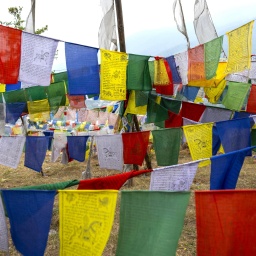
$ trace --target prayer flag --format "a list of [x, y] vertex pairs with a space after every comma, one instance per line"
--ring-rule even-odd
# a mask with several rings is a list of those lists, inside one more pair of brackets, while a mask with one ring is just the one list
[[174, 55], [175, 60], [177, 67], [177, 69], [181, 78], [183, 86], [188, 84], [188, 75], [187, 77], [188, 71], [188, 51], [185, 51]]
[[178, 84], [182, 83], [181, 82], [181, 79], [179, 74], [177, 68], [174, 56], [170, 56], [166, 58], [166, 60], [171, 70], [172, 75], [173, 83]]
[[60, 218], [59, 222], [60, 250], [60, 255], [68, 255], [81, 256], [90, 255], [101, 256], [108, 240], [110, 234], [114, 219], [118, 191], [112, 190], [63, 190], [65, 191], [59, 190], [59, 212]]
[[69, 99], [70, 107], [73, 108], [77, 109], [84, 108], [85, 108], [85, 96], [83, 95], [67, 95], [68, 99]]
[[250, 147], [251, 148], [247, 148], [220, 155], [211, 157], [211, 166], [210, 185], [210, 189], [212, 190], [227, 189], [235, 189], [239, 174], [246, 156], [251, 155], [252, 148]]
[[197, 256], [212, 256], [219, 255], [217, 256], [238, 255], [255, 255], [256, 253], [255, 237], [256, 215], [256, 190], [231, 190], [227, 191], [195, 191], [196, 213], [197, 245]]
[[121, 191], [120, 220], [116, 256], [143, 256], [156, 255], [160, 256], [175, 255], [179, 238], [181, 234], [184, 222], [185, 215], [190, 196], [190, 192], [138, 191]]
[[228, 61], [226, 71], [226, 73], [233, 73], [242, 71], [246, 69], [250, 69], [251, 65], [251, 61], [252, 41], [252, 32], [254, 21], [252, 21], [238, 28], [227, 33], [228, 39], [228, 47], [229, 45], [228, 54]]
[[204, 112], [206, 108], [206, 106], [204, 105], [192, 103], [183, 101], [182, 104], [182, 117], [184, 117], [191, 120], [198, 122], [200, 119], [200, 118]]
[[180, 148], [181, 141], [182, 131], [180, 128], [171, 128], [167, 129], [163, 129], [155, 130], [152, 131], [154, 147], [157, 161], [158, 166], [163, 166], [174, 165], [178, 163], [179, 152]]
[[9, 27], [7, 27], [0, 25], [0, 57], [1, 55], [0, 62], [0, 83], [7, 84], [14, 84], [18, 82], [21, 54], [21, 37], [22, 31], [20, 30]]
[[101, 68], [100, 91], [100, 99], [103, 100], [117, 101], [118, 100], [126, 100], [126, 74], [127, 62], [128, 62], [127, 58], [128, 54], [121, 52], [116, 52], [100, 49], [101, 53]]
[[153, 169], [153, 172], [151, 173], [150, 186], [150, 190], [159, 191], [189, 191], [195, 176], [198, 167], [199, 161], [195, 161], [197, 162], [192, 162], [165, 167]]
[[47, 243], [51, 220], [55, 194], [56, 194], [56, 191], [43, 191], [31, 190], [27, 191], [23, 190], [2, 190], [2, 194], [4, 201], [6, 209], [10, 222], [11, 229], [10, 229], [13, 242], [16, 248], [22, 255], [33, 256], [43, 256]]
[[95, 136], [95, 139], [97, 147], [98, 157], [100, 168], [113, 169], [121, 171], [123, 170], [123, 147], [122, 135], [120, 134], [116, 134], [114, 135], [107, 135]]
[[82, 95], [99, 94], [100, 82], [99, 71], [99, 67], [97, 54], [99, 49], [81, 45], [69, 43], [66, 42], [65, 45], [66, 63], [67, 67], [68, 81], [69, 81], [68, 85], [68, 89], [69, 95]]
[[0, 195], [0, 231], [1, 229], [0, 236], [0, 251], [4, 251], [8, 253], [9, 249], [8, 238], [8, 232], [6, 220], [5, 211], [3, 205], [2, 198]]
[[58, 41], [53, 39], [48, 38], [33, 34], [22, 32], [21, 53], [21, 61], [19, 75], [19, 81], [31, 84], [44, 86], [48, 86], [50, 83], [52, 67], [53, 62], [56, 50], [58, 45]]
[[193, 101], [195, 100], [197, 95], [200, 88], [198, 87], [185, 85], [184, 87], [183, 96], [187, 98], [188, 101]]
[[206, 108], [201, 117], [200, 120], [201, 123], [216, 122], [229, 120], [231, 118], [232, 112], [231, 110], [223, 109], [224, 108], [210, 107], [206, 107]]
[[248, 100], [246, 110], [248, 112], [256, 114], [256, 85], [252, 84]]
[[138, 115], [146, 115], [147, 109], [147, 105], [136, 107], [135, 95], [135, 91], [133, 90], [132, 90], [129, 95], [128, 104], [124, 115], [126, 115], [128, 113]]
[[81, 162], [85, 161], [86, 145], [89, 136], [67, 136], [67, 140], [69, 157], [78, 161]]
[[26, 103], [24, 102], [19, 102], [15, 103], [6, 103], [6, 120], [5, 118], [6, 123], [9, 123], [15, 125], [16, 122], [22, 114], [26, 106]]
[[147, 152], [147, 150], [149, 139], [150, 131], [140, 131], [142, 132], [137, 132], [121, 133], [122, 137], [123, 145], [124, 145], [123, 152], [124, 164], [133, 164], [142, 165], [144, 159]]

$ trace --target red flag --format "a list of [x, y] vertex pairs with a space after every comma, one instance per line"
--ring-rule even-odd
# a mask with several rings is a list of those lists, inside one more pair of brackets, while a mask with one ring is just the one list
[[141, 132], [122, 133], [122, 138], [124, 147], [123, 152], [124, 160], [124, 164], [133, 164], [142, 165], [144, 159], [146, 154], [149, 140], [150, 131], [143, 131]]
[[104, 177], [97, 178], [86, 180], [82, 180], [80, 181], [77, 189], [88, 189], [86, 190], [93, 189], [91, 190], [98, 189], [110, 189], [119, 190], [127, 180], [131, 178], [142, 174], [147, 173], [152, 171], [152, 169], [148, 170], [133, 171], [127, 172], [115, 175]]
[[167, 128], [182, 127], [183, 125], [182, 112], [181, 110], [179, 114], [177, 114], [173, 113], [169, 111], [168, 110], [169, 119], [165, 120], [165, 128]]
[[9, 27], [1, 26], [0, 24], [0, 83], [7, 84], [16, 84], [18, 81], [19, 71], [20, 67], [21, 51], [21, 35], [22, 31], [17, 29], [14, 29]]
[[196, 213], [197, 237], [197, 256], [225, 256], [230, 255], [234, 256], [243, 255], [256, 255], [255, 231], [256, 225], [256, 190], [217, 190], [213, 191], [195, 191]]
[[191, 120], [198, 122], [201, 116], [206, 108], [206, 106], [204, 105], [193, 103], [186, 102], [182, 102], [182, 117], [184, 117]]
[[246, 111], [250, 113], [254, 113], [255, 115], [256, 111], [256, 85], [252, 84], [251, 89], [248, 100], [247, 104], [247, 108]]

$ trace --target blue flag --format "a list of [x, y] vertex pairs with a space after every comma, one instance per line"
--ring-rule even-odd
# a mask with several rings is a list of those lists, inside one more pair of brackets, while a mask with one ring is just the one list
[[85, 159], [86, 147], [86, 143], [89, 136], [67, 136], [67, 140], [69, 157], [78, 161], [83, 162]]
[[253, 147], [248, 147], [250, 148], [247, 148], [232, 152], [225, 154], [214, 156], [211, 159], [211, 166], [210, 185], [210, 189], [212, 190], [229, 189], [235, 189], [239, 175], [241, 169], [244, 162], [245, 156], [251, 154], [252, 148]]
[[68, 91], [69, 95], [82, 95], [99, 94], [100, 88], [99, 66], [97, 54], [99, 49], [70, 43], [65, 42], [65, 46], [66, 62], [68, 78]]
[[16, 248], [22, 255], [31, 256], [43, 256], [47, 243], [51, 220], [55, 194], [56, 194], [56, 191], [16, 190], [2, 190], [2, 194], [7, 213], [10, 221], [10, 230], [12, 239], [14, 244]]
[[171, 57], [166, 58], [167, 63], [168, 63], [172, 73], [173, 83], [178, 84], [182, 83], [180, 76], [178, 72], [174, 56], [169, 56]]
[[45, 158], [49, 143], [49, 136], [28, 136], [26, 137], [25, 154], [25, 160], [24, 164], [25, 166], [38, 172], [41, 172], [43, 163]]
[[26, 106], [26, 103], [24, 102], [19, 102], [15, 103], [6, 103], [6, 123], [9, 123], [14, 125], [18, 119], [20, 117]]

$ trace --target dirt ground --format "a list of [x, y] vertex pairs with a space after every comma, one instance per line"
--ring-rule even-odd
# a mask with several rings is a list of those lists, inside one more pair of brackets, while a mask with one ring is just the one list
[[[50, 162], [50, 151], [48, 151], [45, 161], [43, 165], [44, 176], [24, 166], [24, 154], [17, 169], [8, 168], [4, 166], [0, 166], [0, 188], [9, 188], [32, 185], [61, 182], [76, 179], [81, 180], [82, 172], [86, 170], [87, 161], [83, 162], [73, 161], [66, 165], [61, 164], [59, 158], [57, 163]], [[181, 256], [189, 256], [196, 255], [196, 220], [195, 213], [194, 190], [209, 190], [210, 168], [208, 165], [207, 167], [198, 168], [198, 170], [191, 189], [191, 196], [189, 205], [187, 209], [183, 231], [180, 238], [176, 255]], [[59, 255], [59, 239], [58, 232], [59, 224], [58, 201], [58, 194], [55, 198], [51, 227], [49, 235], [47, 247], [45, 253], [46, 256], [55, 256]], [[252, 157], [247, 157], [245, 161], [238, 180], [237, 189], [256, 189], [256, 177], [255, 173], [256, 160]], [[116, 249], [119, 224], [119, 214], [120, 196], [119, 196], [116, 210], [115, 219], [110, 238], [104, 251], [103, 256], [114, 256]], [[150, 176], [142, 175], [141, 176], [133, 178], [131, 187], [128, 187], [128, 184], [122, 187], [122, 190], [149, 190]], [[119, 173], [118, 172], [99, 168], [97, 156], [93, 156], [91, 160], [91, 171], [92, 177], [101, 177]], [[180, 151], [179, 159], [179, 163], [186, 163], [192, 160], [187, 148]], [[14, 247], [10, 238], [9, 244], [11, 256], [20, 255]], [[157, 168], [154, 152], [151, 153], [152, 167]], [[78, 186], [74, 186], [69, 189], [76, 189]], [[146, 167], [141, 165], [140, 170]], [[6, 254], [0, 252], [1, 256]]]

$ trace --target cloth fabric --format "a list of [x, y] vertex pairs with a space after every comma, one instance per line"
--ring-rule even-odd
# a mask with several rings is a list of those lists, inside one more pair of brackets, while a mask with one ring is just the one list
[[33, 256], [43, 256], [47, 243], [51, 220], [55, 194], [56, 194], [56, 191], [39, 191], [33, 190], [29, 191], [21, 190], [2, 190], [2, 194], [4, 201], [6, 209], [10, 222], [11, 229], [10, 229], [13, 242], [16, 248], [22, 255]]
[[[209, 123], [205, 124], [200, 124], [184, 126], [183, 129], [188, 145], [192, 159], [197, 160], [206, 158], [210, 158], [212, 155], [212, 131], [213, 123]], [[206, 161], [200, 162], [199, 167], [207, 166], [211, 162], [208, 160]]]
[[209, 102], [215, 104], [213, 103], [217, 103], [221, 96], [226, 86], [226, 81], [224, 78], [222, 81], [218, 83], [217, 87], [213, 87], [205, 88], [204, 89], [205, 94]]
[[109, 51], [100, 49], [101, 55], [101, 68], [100, 91], [100, 99], [103, 100], [117, 101], [118, 100], [126, 100], [126, 72], [128, 60], [127, 58], [128, 56], [126, 53]]
[[[143, 256], [156, 255], [160, 256], [175, 255], [179, 238], [181, 234], [186, 210], [190, 196], [190, 192], [140, 191], [122, 191], [121, 194], [120, 217], [120, 222], [116, 255], [119, 256]], [[143, 234], [143, 239], [141, 239], [141, 234]]]
[[224, 78], [228, 81], [236, 82], [247, 83], [248, 83], [249, 79], [249, 70], [242, 70], [244, 71], [229, 74]]
[[6, 103], [6, 120], [5, 118], [6, 123], [9, 123], [15, 125], [16, 122], [19, 118], [23, 112], [26, 106], [26, 103], [24, 102], [18, 102], [16, 103]]
[[129, 54], [129, 59], [127, 69], [127, 90], [136, 90], [147, 91], [151, 91], [152, 87], [152, 84], [150, 76], [148, 64], [149, 56], [144, 56], [132, 54]]
[[222, 143], [225, 153], [231, 152], [251, 146], [250, 129], [251, 129], [250, 122], [250, 118], [245, 118], [241, 119], [235, 119], [226, 121], [218, 122], [216, 123], [216, 127]]
[[44, 135], [49, 137], [48, 150], [51, 150], [52, 142], [54, 131], [48, 130], [50, 131], [43, 131], [43, 133]]
[[45, 37], [43, 37], [33, 34], [22, 32], [21, 53], [21, 61], [19, 73], [19, 81], [35, 85], [48, 86], [50, 83], [52, 67], [53, 62], [56, 50], [58, 45], [58, 41], [56, 40]]
[[[198, 124], [201, 122], [196, 122], [192, 120], [186, 118], [182, 118], [183, 124], [183, 126], [191, 125]], [[182, 143], [186, 143], [186, 138], [184, 133], [183, 131], [182, 142]]]
[[17, 168], [20, 162], [20, 160], [24, 146], [26, 139], [26, 137], [24, 136], [15, 136], [7, 137], [4, 136], [0, 138], [0, 153], [1, 157], [0, 160], [0, 164], [6, 166], [13, 168]]
[[108, 240], [111, 230], [113, 224], [117, 198], [118, 192], [117, 190], [92, 190], [94, 191], [86, 190], [59, 190], [59, 222], [60, 250], [60, 255], [72, 255], [77, 256], [90, 255], [101, 256]]
[[86, 145], [87, 141], [89, 136], [67, 136], [67, 140], [69, 157], [78, 161], [81, 162], [85, 161]]
[[52, 83], [56, 83], [64, 81], [66, 85], [67, 83], [68, 85], [68, 76], [67, 71], [63, 71], [65, 72], [53, 73], [52, 76]]
[[10, 103], [23, 102], [27, 102], [25, 91], [26, 90], [20, 89], [22, 90], [17, 90], [6, 92], [4, 94], [4, 98], [6, 103]]
[[212, 190], [227, 189], [235, 189], [239, 174], [243, 164], [246, 156], [251, 155], [252, 148], [250, 147], [228, 153], [216, 156], [211, 157], [211, 166], [210, 185], [210, 189]]
[[31, 121], [42, 121], [49, 120], [50, 118], [50, 108], [49, 103], [47, 99], [44, 100], [30, 101], [27, 102], [27, 105], [30, 118]]
[[195, 161], [197, 162], [190, 162], [188, 163], [165, 167], [153, 169], [153, 171], [151, 174], [150, 185], [150, 189], [148, 190], [155, 191], [189, 191], [195, 176], [198, 167], [199, 161]]
[[142, 131], [140, 132], [136, 132], [122, 133], [122, 139], [124, 147], [123, 150], [123, 154], [124, 164], [133, 164], [142, 165], [143, 162], [146, 154], [149, 141], [149, 139], [150, 131]]
[[27, 100], [31, 101], [42, 100], [47, 99], [48, 97], [46, 93], [46, 88], [42, 86], [33, 86], [35, 87], [31, 87], [24, 89]]
[[136, 90], [135, 93], [135, 106], [138, 107], [144, 106], [148, 104], [148, 92], [145, 92]]
[[99, 49], [86, 46], [75, 44], [65, 42], [65, 46], [66, 62], [67, 67], [68, 81], [69, 81], [68, 85], [68, 89], [69, 95], [82, 95], [99, 94], [100, 90], [100, 86], [99, 67], [97, 55]]
[[194, 101], [195, 100], [197, 95], [200, 88], [199, 87], [191, 86], [186, 86], [184, 87], [183, 96], [187, 98], [187, 100], [192, 101]]
[[182, 110], [179, 114], [175, 114], [169, 111], [168, 110], [168, 115], [169, 117], [166, 121], [165, 119], [164, 126], [166, 128], [170, 128], [181, 127], [182, 125]]
[[178, 100], [167, 98], [161, 97], [161, 100], [160, 105], [167, 109], [171, 112], [177, 114], [180, 112], [182, 102]]
[[7, 84], [14, 84], [18, 82], [21, 54], [21, 37], [22, 31], [10, 27], [2, 26], [1, 24], [0, 29], [0, 57], [1, 55], [0, 62], [0, 83]]
[[70, 103], [70, 107], [78, 109], [83, 108], [85, 108], [85, 96], [83, 95], [68, 95], [69, 103]]
[[228, 85], [228, 89], [227, 93], [224, 98], [223, 97], [222, 104], [227, 108], [233, 110], [241, 111], [242, 108], [247, 95], [251, 86], [251, 84], [247, 83], [243, 83], [229, 82]]
[[170, 129], [166, 129], [154, 130], [152, 131], [153, 139], [153, 143], [155, 151], [157, 163], [159, 166], [163, 166], [174, 165], [178, 163], [179, 152], [180, 148], [182, 132], [183, 131], [179, 128], [168, 128]]
[[205, 62], [204, 49], [204, 45], [202, 44], [203, 45], [199, 45], [193, 48], [188, 49], [188, 81], [199, 80], [204, 80], [205, 78]]
[[182, 102], [182, 117], [184, 117], [191, 120], [198, 122], [200, 119], [200, 118], [204, 112], [206, 108], [206, 106], [204, 105], [192, 103], [186, 102]]
[[19, 80], [17, 83], [11, 84], [6, 84], [5, 90], [6, 89], [5, 91], [10, 91], [17, 90], [21, 89], [21, 83]]
[[120, 134], [116, 134], [114, 135], [107, 135], [95, 136], [96, 145], [97, 147], [98, 157], [100, 168], [112, 169], [122, 171], [123, 167], [123, 144], [122, 135]]
[[212, 135], [212, 154], [213, 156], [217, 154], [218, 150], [219, 150], [221, 145], [221, 141], [219, 136], [218, 131], [216, 127], [217, 126], [213, 126]]
[[42, 167], [46, 154], [48, 147], [49, 141], [49, 137], [45, 136], [27, 136], [26, 139], [25, 153], [25, 157], [24, 166], [25, 166], [38, 172], [42, 172]]
[[183, 86], [188, 84], [188, 75], [187, 77], [188, 69], [188, 51], [185, 51], [174, 55], [175, 60], [177, 68], [178, 71], [182, 81]]
[[56, 161], [60, 155], [62, 150], [66, 149], [67, 141], [67, 135], [64, 133], [62, 133], [54, 132], [53, 138], [52, 151], [51, 158], [51, 162], [56, 162]]
[[256, 190], [229, 190], [223, 191], [195, 191], [196, 213], [197, 241], [197, 256], [211, 256], [216, 255], [220, 256], [233, 255], [255, 255], [256, 251], [256, 247], [254, 243], [255, 234], [256, 216], [255, 206]]
[[250, 69], [251, 63], [252, 40], [252, 32], [254, 21], [252, 21], [232, 31], [227, 33], [229, 49], [228, 47], [228, 60], [227, 64], [226, 73], [233, 73], [245, 70], [246, 69]]
[[177, 68], [174, 56], [170, 56], [166, 58], [167, 63], [168, 63], [171, 70], [173, 81], [173, 83], [178, 84], [180, 84], [182, 82], [179, 74]]
[[0, 195], [0, 228], [1, 232], [0, 239], [0, 251], [3, 251], [8, 253], [9, 251], [8, 236], [8, 232], [6, 220], [4, 207], [3, 205], [2, 198]]
[[256, 114], [256, 85], [252, 84], [248, 100], [246, 110], [248, 112]]
[[216, 122], [229, 120], [231, 118], [232, 112], [231, 110], [224, 109], [220, 108], [210, 107], [206, 107], [206, 108], [201, 117], [200, 120], [201, 123]]
[[196, 0], [194, 6], [194, 27], [197, 38], [200, 44], [205, 44], [205, 43], [210, 41], [217, 37], [218, 37], [216, 30], [212, 21], [211, 17], [206, 0]]
[[136, 107], [135, 92], [136, 91], [132, 90], [129, 95], [129, 97], [128, 104], [126, 108], [124, 116], [125, 115], [128, 113], [138, 115], [146, 115], [147, 109], [147, 105]]
[[128, 179], [147, 173], [152, 172], [151, 168], [150, 170], [143, 170], [126, 172], [114, 175], [103, 177], [95, 178], [87, 180], [80, 180], [79, 184], [77, 189], [90, 190], [99, 189], [97, 190], [108, 189], [112, 189], [117, 190], [121, 189], [121, 188]]

